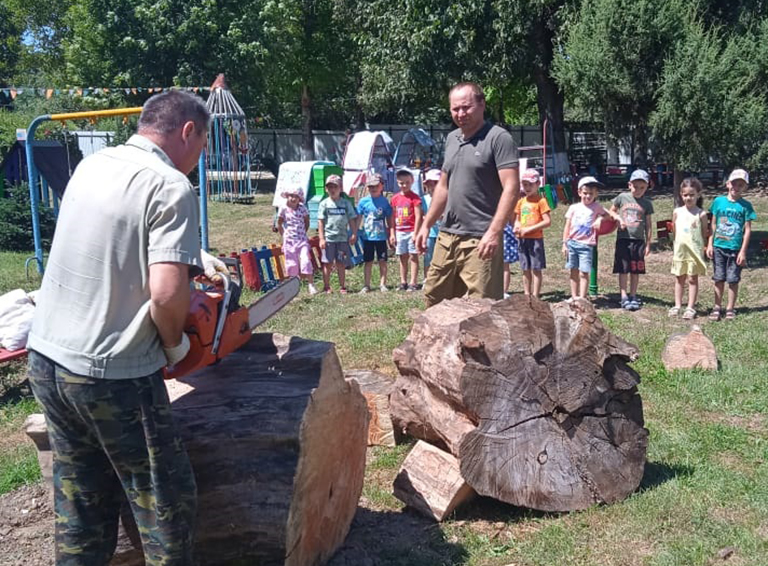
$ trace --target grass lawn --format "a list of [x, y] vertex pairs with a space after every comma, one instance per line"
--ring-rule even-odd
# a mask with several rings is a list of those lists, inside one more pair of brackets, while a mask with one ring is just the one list
[[[759, 251], [758, 241], [768, 238], [768, 197], [747, 194], [759, 215], [754, 225], [749, 267], [743, 274], [736, 321], [709, 322], [705, 316], [712, 304], [713, 286], [707, 277], [702, 278], [699, 323], [715, 344], [723, 368], [717, 372], [688, 371], [668, 373], [659, 359], [667, 337], [688, 327], [684, 320], [667, 318], [674, 280], [670, 274], [671, 248], [656, 245], [647, 262], [648, 274], [641, 278], [640, 293], [645, 305], [634, 313], [617, 309], [618, 287], [611, 272], [614, 236], [604, 237], [600, 243], [600, 295], [595, 302], [600, 316], [615, 333], [639, 346], [642, 354], [634, 366], [643, 379], [640, 386], [650, 438], [646, 471], [640, 490], [621, 503], [569, 514], [540, 514], [480, 498], [439, 526], [416, 518], [391, 495], [392, 481], [410, 446], [370, 449], [361, 509], [351, 535], [377, 565], [432, 566], [455, 564], [491, 566], [531, 565], [664, 566], [725, 564], [762, 566], [768, 563], [768, 278], [768, 257]], [[302, 295], [260, 329], [335, 342], [344, 368], [371, 368], [395, 376], [391, 352], [407, 335], [414, 315], [424, 308], [422, 293], [353, 294], [362, 287], [362, 270], [357, 268], [348, 273], [350, 295]], [[19, 431], [24, 418], [36, 408], [23, 384], [23, 364], [11, 364], [0, 368], [0, 493], [39, 478], [31, 445]], [[210, 245], [222, 253], [278, 241], [270, 229], [271, 195], [259, 195], [255, 205], [210, 204]], [[553, 212], [553, 225], [546, 233], [549, 267], [544, 274], [544, 300], [562, 300], [569, 284], [559, 253], [565, 206]], [[39, 281], [25, 282], [22, 254], [0, 253], [0, 293], [19, 286], [35, 289]], [[672, 198], [654, 195], [655, 219], [671, 218]], [[523, 284], [518, 269], [513, 268], [512, 292], [520, 292]], [[397, 282], [397, 265], [390, 260], [390, 285]], [[254, 296], [245, 292], [245, 303]]]

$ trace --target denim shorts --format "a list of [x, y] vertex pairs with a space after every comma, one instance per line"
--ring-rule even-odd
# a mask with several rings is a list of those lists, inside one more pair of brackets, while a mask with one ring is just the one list
[[415, 245], [413, 232], [396, 232], [396, 255], [417, 254], [418, 252]]
[[737, 265], [736, 260], [738, 253], [736, 250], [730, 250], [718, 247], [714, 247], [714, 268], [713, 281], [718, 282], [726, 281], [729, 284], [735, 284], [740, 282], [742, 266]]
[[584, 273], [588, 273], [591, 271], [594, 246], [571, 240], [567, 240], [568, 258], [566, 264], [566, 268], [571, 269], [577, 269]]

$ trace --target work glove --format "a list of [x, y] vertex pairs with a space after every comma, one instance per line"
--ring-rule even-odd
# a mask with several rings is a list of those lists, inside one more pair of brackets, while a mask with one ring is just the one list
[[177, 346], [171, 347], [162, 347], [168, 362], [168, 366], [172, 366], [183, 360], [190, 350], [190, 341], [186, 333], [183, 331], [181, 342]]
[[222, 282], [219, 273], [229, 274], [227, 268], [223, 261], [213, 256], [204, 250], [201, 250], [201, 257], [203, 266], [204, 274], [211, 282], [215, 283]]

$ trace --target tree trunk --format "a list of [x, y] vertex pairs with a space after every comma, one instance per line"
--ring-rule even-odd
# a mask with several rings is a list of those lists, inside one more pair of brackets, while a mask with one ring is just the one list
[[[534, 58], [537, 62], [533, 68], [533, 79], [537, 89], [537, 104], [540, 124], [544, 125], [546, 119], [551, 127], [551, 131], [547, 133], [548, 140], [551, 134], [555, 155], [551, 156], [555, 161], [556, 171], [568, 171], [568, 162], [564, 120], [564, 95], [551, 74], [552, 63], [554, 54], [553, 38], [553, 31], [546, 24], [547, 18], [541, 17], [533, 27], [531, 34], [536, 54]], [[546, 150], [551, 153], [550, 148]]]
[[313, 117], [311, 96], [309, 87], [305, 82], [302, 86], [301, 102], [302, 120], [302, 134], [301, 157], [302, 161], [311, 161], [315, 160], [313, 129]]
[[445, 446], [459, 459], [463, 478], [479, 493], [516, 505], [547, 511], [570, 511], [624, 498], [638, 487], [643, 474], [648, 432], [643, 427], [642, 404], [636, 388], [640, 378], [626, 363], [637, 358], [637, 348], [610, 333], [601, 323], [590, 303], [583, 300], [553, 305], [519, 295], [504, 301], [453, 299], [434, 306], [420, 315], [406, 341], [394, 351], [394, 358], [401, 375], [396, 382], [391, 404], [395, 425], [418, 438]]
[[[174, 416], [195, 472], [198, 490], [198, 511], [196, 535], [196, 557], [202, 565], [228, 564], [235, 560], [264, 565], [279, 564], [299, 566], [324, 564], [341, 545], [350, 527], [362, 489], [365, 464], [368, 413], [366, 403], [356, 383], [345, 381], [334, 347], [329, 343], [270, 334], [256, 334], [248, 344], [222, 361], [179, 381], [167, 381]], [[112, 564], [141, 564], [143, 560], [135, 549], [121, 547]]]
[[685, 172], [674, 166], [673, 173], [673, 190], [674, 206], [677, 207], [683, 206], [683, 202], [680, 196], [680, 186], [682, 182], [685, 177]]

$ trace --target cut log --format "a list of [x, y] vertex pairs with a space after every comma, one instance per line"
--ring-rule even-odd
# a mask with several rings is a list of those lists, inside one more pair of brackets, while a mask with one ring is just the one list
[[458, 506], [472, 498], [475, 494], [474, 490], [468, 485], [461, 475], [458, 461], [454, 456], [423, 441], [418, 441], [403, 463], [399, 472], [394, 481], [394, 496], [404, 503], [426, 516], [440, 522], [452, 513]]
[[345, 379], [356, 381], [367, 402], [370, 418], [368, 433], [368, 446], [395, 446], [396, 442], [390, 414], [389, 397], [395, 380], [379, 372], [368, 370], [348, 370], [344, 372]]
[[[195, 472], [198, 491], [198, 512], [196, 534], [196, 559], [206, 565], [228, 564], [235, 560], [262, 565], [283, 564], [290, 566], [320, 565], [326, 562], [342, 543], [350, 527], [362, 489], [365, 464], [368, 421], [367, 404], [356, 383], [345, 381], [333, 344], [271, 334], [256, 334], [249, 343], [217, 364], [178, 381], [167, 381], [174, 416]], [[130, 565], [143, 563], [138, 551], [119, 548], [112, 564]]]
[[662, 354], [662, 360], [666, 369], [670, 371], [680, 369], [693, 369], [718, 370], [717, 354], [713, 343], [704, 334], [701, 328], [697, 325], [693, 325], [690, 331], [672, 335], [668, 340]]
[[643, 424], [642, 403], [637, 391], [640, 376], [626, 364], [639, 356], [637, 348], [609, 332], [601, 323], [589, 301], [553, 304], [518, 295], [503, 301], [456, 299], [439, 303], [418, 317], [406, 341], [394, 351], [394, 359], [400, 373], [392, 397], [393, 422], [411, 435], [446, 447], [459, 459], [462, 476], [478, 493], [520, 506], [547, 511], [569, 511], [621, 500], [637, 488], [643, 475], [648, 433]]

